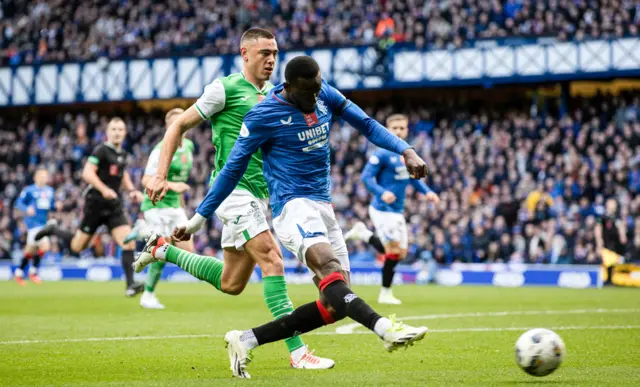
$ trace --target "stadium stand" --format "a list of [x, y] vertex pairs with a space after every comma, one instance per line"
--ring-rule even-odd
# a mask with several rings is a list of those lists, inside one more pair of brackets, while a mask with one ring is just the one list
[[235, 53], [242, 31], [254, 24], [275, 31], [281, 50], [307, 47], [339, 46], [345, 44], [400, 43], [421, 47], [463, 47], [477, 39], [553, 37], [562, 41], [637, 36], [640, 19], [640, 5], [634, 0], [454, 0], [450, 1], [420, 0], [397, 1], [349, 0], [241, 0], [226, 1], [214, 0], [183, 0], [171, 2], [116, 0], [39, 0], [33, 2], [2, 0], [0, 10], [0, 65], [34, 64], [43, 62], [77, 60], [85, 61], [103, 57], [112, 59], [128, 57], [142, 58], [173, 55], [209, 55]]
[[[570, 113], [561, 118], [555, 114], [517, 109], [500, 113], [467, 113], [456, 108], [455, 112], [430, 114], [426, 106], [406, 111], [410, 118], [411, 142], [433, 168], [428, 183], [442, 198], [439, 208], [432, 208], [410, 196], [407, 205], [411, 229], [410, 260], [434, 260], [441, 263], [475, 262], [571, 263], [594, 264], [601, 262], [595, 251], [594, 224], [603, 211], [604, 199], [611, 196], [619, 198], [622, 218], [629, 224], [629, 258], [637, 257], [640, 246], [640, 98], [632, 95], [602, 96], [582, 100]], [[65, 202], [64, 223], [72, 227], [79, 221], [74, 214], [82, 202], [81, 166], [93, 147], [101, 141], [108, 117], [92, 114], [60, 114], [52, 121], [26, 116], [16, 121], [0, 118], [0, 185], [3, 189], [0, 199], [0, 233], [6, 241], [2, 257], [9, 258], [9, 251], [20, 249], [25, 227], [12, 211], [13, 202], [37, 165], [47, 165], [53, 173], [57, 198]], [[360, 171], [373, 147], [349, 127], [336, 123], [331, 137], [333, 202], [344, 230], [360, 219], [367, 219], [368, 194], [360, 178]], [[139, 183], [149, 150], [163, 133], [161, 115], [136, 114], [126, 118], [129, 132], [125, 148], [131, 153], [132, 177]], [[186, 198], [191, 212], [204, 196], [214, 150], [211, 144], [209, 128], [204, 126], [192, 131], [196, 152], [193, 172], [189, 182], [193, 188]], [[219, 247], [221, 225], [215, 219], [206, 232], [196, 238], [196, 250], [213, 255]], [[350, 245], [352, 261], [371, 261], [375, 256], [363, 244]], [[395, 109], [389, 105], [367, 110], [381, 121]], [[137, 217], [138, 206], [129, 206], [132, 219]]]

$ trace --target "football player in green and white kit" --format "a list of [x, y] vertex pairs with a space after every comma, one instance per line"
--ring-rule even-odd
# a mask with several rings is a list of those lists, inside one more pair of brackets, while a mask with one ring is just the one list
[[[138, 220], [124, 242], [136, 239], [144, 239], [151, 230], [162, 233], [164, 235], [169, 235], [175, 227], [187, 221], [187, 216], [184, 209], [183, 194], [191, 188], [186, 184], [193, 164], [193, 152], [194, 146], [193, 142], [183, 136], [182, 140], [171, 161], [167, 177], [169, 184], [169, 189], [165, 197], [154, 205], [146, 194], [141, 205], [141, 210], [144, 214], [144, 219]], [[155, 294], [155, 289], [161, 277], [165, 262], [156, 262], [150, 265], [145, 286], [145, 290], [140, 300], [140, 305], [145, 308], [152, 309], [164, 309], [164, 305], [160, 303]], [[154, 147], [149, 157], [142, 180], [143, 186], [147, 184], [155, 174], [158, 166], [162, 141]], [[185, 111], [180, 108], [174, 108], [165, 115], [165, 123], [167, 128]], [[175, 246], [190, 252], [193, 252], [193, 241], [189, 240], [185, 242], [177, 242]]]
[[[167, 244], [166, 251], [157, 251], [152, 254], [147, 253], [149, 242], [134, 264], [138, 272], [157, 258], [174, 263], [196, 277], [209, 283], [222, 292], [233, 295], [241, 294], [250, 278], [257, 263], [261, 267], [263, 278], [263, 295], [268, 308], [275, 319], [288, 315], [294, 310], [288, 294], [284, 274], [282, 254], [270, 230], [266, 218], [268, 191], [262, 170], [262, 153], [258, 152], [253, 155], [248, 168], [241, 181], [231, 195], [222, 204], [215, 214], [223, 221], [222, 244], [224, 251], [224, 263], [213, 257], [200, 256]], [[265, 29], [253, 28], [244, 33], [240, 41], [243, 71], [215, 80], [205, 87], [203, 95], [168, 128], [163, 141], [159, 164], [155, 175], [147, 185], [147, 189], [153, 188], [155, 192], [161, 192], [160, 197], [150, 197], [154, 203], [162, 199], [169, 188], [168, 173], [171, 159], [184, 133], [207, 119], [212, 125], [212, 139], [216, 149], [214, 178], [222, 169], [240, 133], [244, 117], [251, 108], [262, 100], [273, 86], [268, 80], [274, 70], [278, 49], [274, 35]], [[334, 360], [317, 357], [310, 351], [298, 335], [285, 341], [290, 353], [290, 363], [293, 368], [306, 369], [328, 369], [334, 366]]]

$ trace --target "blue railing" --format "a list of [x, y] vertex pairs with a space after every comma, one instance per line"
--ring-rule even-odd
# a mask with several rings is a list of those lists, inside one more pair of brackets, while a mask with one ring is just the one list
[[[387, 53], [387, 60], [381, 61], [377, 50], [372, 46], [281, 52], [272, 81], [276, 83], [283, 79], [284, 66], [292, 57], [302, 54], [312, 55], [319, 63], [326, 80], [343, 90], [419, 87], [432, 87], [561, 81], [640, 76], [640, 38], [631, 37], [612, 40], [596, 40], [581, 42], [561, 42], [540, 40], [533, 42], [508, 40], [476, 42], [472, 47], [448, 50], [434, 49], [421, 50], [401, 45], [392, 47]], [[211, 57], [189, 57], [113, 60], [102, 59], [94, 62], [32, 65], [0, 68], [0, 107], [74, 103], [178, 98], [198, 98], [206, 84], [218, 77], [240, 70], [242, 62], [237, 54]]]

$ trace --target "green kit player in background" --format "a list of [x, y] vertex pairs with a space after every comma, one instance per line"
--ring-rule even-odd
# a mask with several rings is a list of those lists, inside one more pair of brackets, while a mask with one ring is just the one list
[[[196, 277], [209, 283], [224, 293], [238, 295], [243, 291], [257, 263], [262, 270], [264, 299], [275, 320], [293, 312], [293, 306], [288, 295], [284, 274], [284, 265], [281, 252], [266, 220], [268, 190], [262, 171], [262, 156], [259, 152], [253, 155], [247, 171], [233, 193], [222, 204], [215, 213], [223, 222], [222, 240], [224, 263], [212, 257], [200, 256], [167, 244], [166, 251], [153, 254], [179, 266]], [[222, 169], [240, 133], [244, 117], [251, 108], [262, 100], [273, 86], [268, 80], [274, 70], [278, 50], [275, 38], [268, 30], [253, 28], [244, 33], [241, 40], [241, 54], [243, 62], [243, 71], [214, 81], [205, 87], [203, 95], [168, 128], [163, 141], [157, 171], [146, 187], [162, 193], [157, 197], [150, 198], [155, 204], [162, 200], [169, 189], [168, 173], [171, 159], [184, 133], [208, 119], [212, 126], [212, 140], [216, 150], [214, 178]], [[290, 353], [290, 363], [293, 368], [308, 369], [328, 369], [334, 366], [334, 360], [317, 357], [304, 344], [301, 337], [297, 336], [285, 340]], [[155, 258], [144, 251], [136, 260], [135, 267], [138, 272]], [[198, 221], [204, 223], [205, 219], [201, 217]]]
[[[135, 239], [143, 240], [152, 230], [168, 236], [175, 227], [185, 223], [188, 219], [184, 209], [184, 203], [183, 194], [191, 188], [186, 183], [189, 177], [193, 161], [193, 142], [183, 136], [179, 147], [171, 160], [167, 177], [169, 188], [165, 197], [154, 205], [146, 194], [141, 206], [141, 210], [144, 214], [144, 219], [138, 220], [132, 230], [125, 239], [125, 243]], [[149, 268], [145, 285], [145, 290], [140, 299], [140, 305], [145, 308], [152, 309], [165, 309], [164, 305], [160, 303], [155, 294], [155, 289], [161, 277], [165, 262], [154, 262]], [[142, 186], [146, 185], [156, 173], [160, 157], [161, 141], [154, 148], [149, 157], [142, 180]], [[185, 110], [178, 108], [174, 108], [165, 115], [165, 122], [167, 129]], [[190, 252], [194, 250], [193, 241], [189, 240], [185, 242], [177, 242], [176, 247]]]

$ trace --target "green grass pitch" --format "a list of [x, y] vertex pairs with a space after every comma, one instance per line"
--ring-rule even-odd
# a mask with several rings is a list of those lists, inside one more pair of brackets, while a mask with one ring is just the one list
[[[250, 366], [252, 380], [233, 380], [221, 336], [228, 330], [250, 328], [271, 318], [263, 303], [261, 285], [250, 285], [240, 297], [225, 296], [203, 283], [161, 283], [157, 293], [168, 309], [161, 311], [140, 309], [137, 299], [124, 298], [122, 283], [61, 282], [21, 288], [11, 281], [0, 284], [0, 386], [216, 386], [237, 385], [266, 386], [518, 386], [640, 386], [640, 291], [636, 289], [599, 289], [581, 290], [546, 288], [525, 288], [397, 286], [393, 292], [405, 302], [400, 306], [376, 306], [378, 287], [355, 287], [356, 292], [383, 314], [396, 313], [399, 318], [407, 317], [412, 324], [425, 324], [431, 329], [427, 338], [409, 349], [386, 354], [379, 339], [346, 320], [303, 337], [318, 354], [336, 359], [336, 368], [326, 371], [293, 370], [289, 367], [288, 354], [283, 343], [275, 343], [256, 349], [254, 362]], [[554, 374], [544, 378], [534, 378], [522, 372], [514, 363], [514, 343], [521, 333], [534, 326], [555, 329], [566, 342], [567, 353], [564, 363]], [[312, 285], [293, 285], [288, 288], [293, 301], [297, 305], [316, 299], [317, 293]]]

